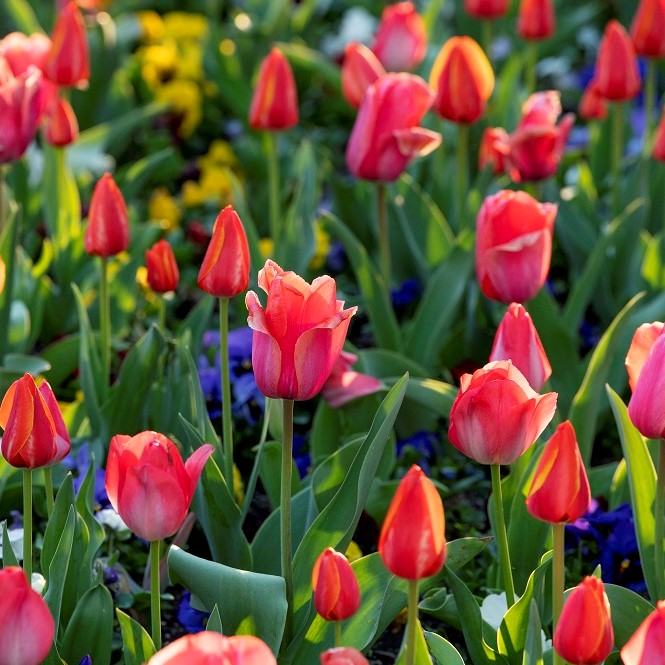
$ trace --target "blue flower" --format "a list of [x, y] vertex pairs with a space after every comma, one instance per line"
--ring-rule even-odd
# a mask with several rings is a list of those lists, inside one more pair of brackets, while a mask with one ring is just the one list
[[191, 606], [191, 593], [186, 590], [178, 606], [177, 615], [177, 620], [188, 633], [196, 633], [201, 632], [205, 629], [210, 613], [196, 609]]
[[[62, 460], [62, 464], [70, 471], [74, 474], [73, 483], [75, 492], [78, 493], [93, 460], [88, 443], [84, 443], [75, 452], [73, 451]], [[94, 501], [99, 508], [107, 508], [111, 507], [105, 488], [105, 470], [100, 468], [95, 468], [94, 493]]]
[[440, 438], [435, 432], [419, 431], [408, 438], [398, 440], [396, 446], [397, 457], [400, 458], [409, 456], [409, 463], [417, 463], [428, 475], [430, 470], [430, 463], [434, 460], [436, 447], [440, 442]]
[[293, 440], [293, 457], [299, 472], [300, 477], [304, 478], [311, 466], [311, 456], [308, 447], [308, 440], [302, 435], [294, 433]]
[[407, 306], [413, 302], [420, 294], [422, 290], [420, 280], [417, 278], [410, 278], [405, 280], [395, 289], [391, 289], [391, 299], [394, 307], [398, 308]]

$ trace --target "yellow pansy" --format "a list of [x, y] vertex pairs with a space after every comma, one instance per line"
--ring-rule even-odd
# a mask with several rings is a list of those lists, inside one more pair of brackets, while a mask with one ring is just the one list
[[142, 41], [153, 42], [158, 41], [164, 37], [165, 31], [164, 23], [160, 15], [154, 11], [149, 10], [138, 12], [138, 18], [142, 31]]
[[171, 37], [178, 40], [202, 40], [206, 35], [208, 28], [208, 21], [206, 17], [200, 14], [196, 14], [176, 11], [165, 14], [163, 18], [166, 34]]
[[178, 130], [178, 134], [183, 137], [189, 136], [199, 124], [202, 118], [202, 97], [200, 89], [194, 82], [182, 80], [173, 80], [168, 82], [156, 90], [156, 99], [170, 104], [172, 110], [176, 113], [182, 116], [181, 124]]
[[168, 231], [171, 230], [177, 226], [181, 217], [181, 211], [176, 201], [170, 195], [166, 188], [160, 187], [153, 192], [148, 203], [148, 212], [150, 219], [158, 221], [163, 228]]

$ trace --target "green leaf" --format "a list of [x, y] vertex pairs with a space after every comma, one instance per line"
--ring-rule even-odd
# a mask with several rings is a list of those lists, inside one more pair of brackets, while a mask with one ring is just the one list
[[146, 186], [149, 182], [152, 175], [176, 156], [176, 152], [174, 148], [170, 146], [161, 150], [154, 152], [131, 163], [119, 185], [123, 191], [123, 195], [126, 200], [131, 200], [141, 195]]
[[[261, 457], [259, 470], [262, 484], [272, 506], [277, 507], [280, 501], [281, 481], [280, 475], [281, 469], [282, 445], [274, 441], [264, 443], [263, 453]], [[298, 470], [294, 460], [292, 461], [292, 470], [291, 495], [297, 494], [302, 488], [302, 484]]]
[[312, 79], [324, 81], [329, 85], [334, 87], [337, 91], [341, 92], [341, 76], [339, 67], [335, 66], [328, 58], [318, 51], [310, 48], [301, 43], [287, 42], [280, 42], [278, 46], [286, 56], [295, 69], [300, 69], [312, 75]]
[[2, 523], [2, 567], [5, 568], [13, 566], [18, 566], [19, 564], [9, 538], [7, 527], [7, 522], [5, 519]]
[[3, 34], [10, 32], [15, 29], [26, 34], [39, 33], [44, 32], [28, 0], [5, 0], [0, 7], [0, 17], [2, 18]]
[[615, 645], [618, 649], [622, 648], [645, 619], [656, 609], [641, 596], [627, 588], [612, 584], [605, 584], [604, 588], [610, 602], [612, 623], [614, 631]]
[[206, 626], [206, 630], [216, 632], [223, 634], [223, 628], [218, 606], [215, 605], [211, 613]]
[[524, 647], [523, 657], [521, 661], [522, 665], [543, 665], [542, 642], [542, 628], [537, 606], [533, 598], [529, 605], [529, 615], [527, 632]]
[[424, 635], [431, 654], [434, 658], [438, 665], [465, 665], [462, 657], [457, 650], [451, 643], [441, 636], [432, 632], [424, 631]]
[[118, 608], [116, 608], [116, 614], [121, 631], [122, 639], [124, 661], [125, 665], [142, 665], [148, 661], [155, 652], [155, 647], [149, 634], [139, 623], [123, 612]]
[[185, 337], [187, 334], [187, 343], [191, 357], [198, 357], [200, 352], [200, 348], [203, 335], [209, 327], [212, 314], [217, 300], [211, 296], [206, 295], [194, 306], [177, 328], [177, 335], [180, 343], [183, 343]]
[[105, 531], [103, 526], [94, 518], [94, 498], [96, 474], [95, 458], [92, 454], [90, 464], [82, 483], [79, 488], [75, 506], [80, 517], [86, 524], [89, 536], [88, 546], [85, 555], [85, 563], [88, 575], [92, 583], [93, 572], [98, 552], [105, 540]]
[[[432, 665], [432, 660], [429, 653], [421, 625], [419, 621], [417, 621], [414, 659], [411, 661], [415, 665]], [[405, 632], [401, 648], [394, 665], [406, 665], [407, 659], [407, 648], [406, 641], [407, 633]]]
[[48, 571], [55, 553], [59, 546], [62, 535], [69, 518], [71, 508], [75, 503], [75, 497], [73, 483], [71, 473], [68, 473], [63, 480], [55, 498], [54, 508], [47, 524], [42, 546], [40, 562], [43, 571]]

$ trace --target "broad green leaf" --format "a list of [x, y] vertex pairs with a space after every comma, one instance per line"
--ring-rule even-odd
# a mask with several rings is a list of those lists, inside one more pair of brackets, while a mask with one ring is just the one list
[[70, 508], [75, 505], [75, 496], [71, 473], [68, 473], [63, 480], [56, 496], [53, 511], [48, 521], [44, 535], [41, 553], [40, 563], [43, 571], [48, 571], [56, 551], [58, 549], [61, 537], [69, 518]]
[[191, 310], [178, 326], [177, 333], [180, 342], [182, 343], [186, 335], [188, 335], [188, 341], [189, 351], [192, 357], [198, 357], [203, 335], [210, 325], [210, 320], [217, 300], [211, 296], [204, 296]]
[[223, 628], [218, 606], [215, 605], [211, 613], [206, 626], [206, 630], [216, 632], [223, 634]]
[[[415, 647], [415, 655], [412, 661], [414, 665], [432, 665], [432, 660], [429, 653], [422, 627], [419, 621], [417, 621]], [[406, 639], [407, 633], [405, 629], [404, 637], [401, 648], [394, 665], [406, 665], [407, 659], [407, 650]]]
[[315, 468], [338, 449], [342, 438], [343, 424], [340, 410], [329, 407], [324, 400], [320, 400], [315, 412], [310, 433], [309, 447], [313, 466]]
[[[273, 441], [264, 443], [263, 453], [260, 462], [259, 468], [261, 481], [265, 491], [270, 501], [271, 506], [275, 507], [279, 506], [281, 486], [281, 469], [282, 445], [278, 442]], [[302, 488], [302, 484], [297, 466], [292, 460], [292, 473], [291, 492], [292, 496], [298, 493]]]
[[615, 639], [615, 646], [620, 650], [647, 617], [655, 608], [641, 596], [627, 588], [612, 584], [605, 584], [604, 588], [609, 600], [611, 609], [611, 616]]
[[154, 173], [174, 158], [176, 152], [172, 145], [163, 149], [151, 153], [144, 157], [132, 162], [130, 167], [125, 171], [123, 180], [119, 184], [126, 200], [131, 200], [141, 195]]
[[6, 520], [2, 522], [2, 567], [5, 568], [13, 566], [18, 566], [19, 564], [9, 537]]
[[105, 531], [103, 526], [94, 518], [94, 497], [96, 473], [95, 458], [92, 454], [90, 464], [78, 491], [75, 507], [80, 517], [85, 523], [87, 527], [89, 535], [89, 540], [86, 555], [86, 562], [88, 576], [92, 580], [97, 554], [105, 540]]
[[335, 66], [328, 58], [318, 51], [310, 48], [301, 43], [289, 42], [280, 42], [278, 45], [295, 69], [301, 69], [311, 75], [313, 80], [323, 80], [329, 85], [341, 92], [341, 76], [339, 67]]
[[542, 642], [542, 628], [537, 606], [533, 598], [529, 605], [529, 616], [527, 632], [525, 640], [523, 657], [520, 665], [543, 665]]
[[147, 631], [135, 620], [118, 608], [116, 608], [116, 614], [121, 631], [124, 662], [125, 665], [142, 665], [148, 661], [155, 652], [155, 648], [151, 638]]
[[462, 657], [454, 646], [447, 640], [438, 634], [424, 630], [424, 635], [431, 654], [438, 665], [465, 665]]

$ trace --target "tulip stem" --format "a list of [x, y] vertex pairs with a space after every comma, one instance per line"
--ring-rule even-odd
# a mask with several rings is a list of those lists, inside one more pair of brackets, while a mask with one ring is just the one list
[[[564, 543], [565, 532], [563, 523], [552, 525], [553, 533], [553, 619], [552, 635], [554, 634], [563, 606], [563, 598], [565, 586]], [[563, 665], [564, 661], [554, 649], [553, 665]]]
[[659, 446], [657, 480], [655, 503], [655, 557], [656, 583], [657, 598], [660, 599], [665, 596], [665, 581], [663, 577], [665, 572], [664, 552], [663, 550], [665, 531], [664, 525], [665, 514], [665, 439], [660, 439]]
[[225, 477], [230, 493], [234, 496], [233, 449], [232, 416], [230, 376], [228, 346], [228, 318], [229, 298], [219, 298], [220, 306], [219, 312], [220, 330], [220, 365], [222, 392], [222, 408], [223, 444]]
[[161, 295], [157, 295], [158, 317], [158, 322], [161, 327], [166, 331], [166, 302], [165, 298]]
[[283, 415], [283, 437], [281, 471], [281, 490], [280, 507], [281, 529], [281, 570], [285, 581], [287, 601], [287, 615], [284, 636], [284, 644], [288, 644], [291, 636], [293, 609], [292, 549], [291, 538], [291, 501], [293, 430], [293, 415], [294, 401], [289, 399], [282, 399]]
[[[12, 222], [12, 227], [9, 231], [9, 241], [7, 250], [5, 280], [4, 290], [2, 294], [3, 300], [3, 305], [0, 309], [0, 367], [3, 363], [3, 359], [9, 348], [8, 337], [14, 280], [14, 270], [16, 250], [18, 240], [20, 219], [17, 213]], [[5, 198], [5, 166], [0, 164], [0, 236], [5, 230], [6, 225], [11, 216], [4, 213], [9, 210], [9, 200]]]
[[525, 55], [526, 62], [525, 63], [526, 68], [525, 77], [525, 81], [528, 93], [531, 94], [535, 92], [537, 87], [537, 78], [536, 74], [538, 57], [537, 46], [534, 42], [529, 42], [526, 44]]
[[491, 471], [492, 484], [494, 501], [495, 527], [499, 551], [499, 558], [502, 571], [508, 609], [515, 603], [514, 588], [506, 528], [505, 524], [501, 483], [500, 464], [491, 464]]
[[101, 361], [104, 385], [105, 392], [110, 385], [111, 332], [110, 307], [110, 300], [108, 280], [108, 261], [107, 257], [101, 257], [100, 286], [100, 296], [99, 300], [100, 312]]
[[280, 224], [279, 220], [280, 212], [280, 196], [279, 192], [280, 174], [278, 147], [278, 136], [273, 132], [268, 131], [264, 133], [265, 141], [265, 148], [267, 157], [268, 175], [269, 214], [270, 232], [273, 243], [273, 251], [277, 248], [279, 242], [280, 230]]
[[50, 518], [53, 511], [54, 505], [53, 483], [52, 476], [52, 471], [51, 467], [44, 467], [43, 470], [45, 492], [45, 496], [47, 512], [47, 517]]
[[387, 213], [385, 184], [381, 182], [377, 182], [376, 188], [379, 238], [379, 242], [381, 269], [386, 288], [389, 289], [391, 281], [391, 258], [389, 232]]
[[335, 639], [335, 647], [342, 647], [342, 621], [334, 621]]
[[617, 101], [614, 105], [612, 118], [613, 122], [612, 127], [612, 185], [613, 189], [612, 204], [612, 210], [613, 216], [617, 216], [620, 211], [621, 200], [620, 193], [620, 164], [623, 153], [623, 104]]
[[419, 588], [419, 579], [408, 580], [408, 611], [406, 643], [406, 665], [414, 665], [416, 658], [415, 649], [416, 651], [416, 638], [418, 627], [418, 610]]
[[483, 49], [488, 58], [491, 59], [492, 38], [492, 24], [491, 20], [486, 19], [482, 21], [482, 43]]
[[461, 123], [457, 125], [458, 130], [457, 143], [457, 163], [456, 167], [457, 173], [457, 200], [458, 230], [463, 231], [466, 226], [466, 204], [468, 185], [468, 173], [469, 169], [468, 160], [469, 132], [469, 125]]
[[156, 650], [161, 649], [161, 634], [160, 579], [160, 540], [150, 542], [150, 545], [151, 604], [151, 627], [152, 639]]
[[654, 114], [656, 99], [657, 72], [654, 60], [650, 57], [647, 61], [647, 65], [645, 85], [645, 107], [646, 123], [644, 135], [643, 154], [647, 158], [651, 151], [651, 142], [654, 126]]
[[23, 525], [24, 529], [23, 544], [23, 568], [29, 584], [31, 584], [32, 570], [32, 526], [33, 522], [32, 515], [32, 469], [26, 468], [23, 471]]

